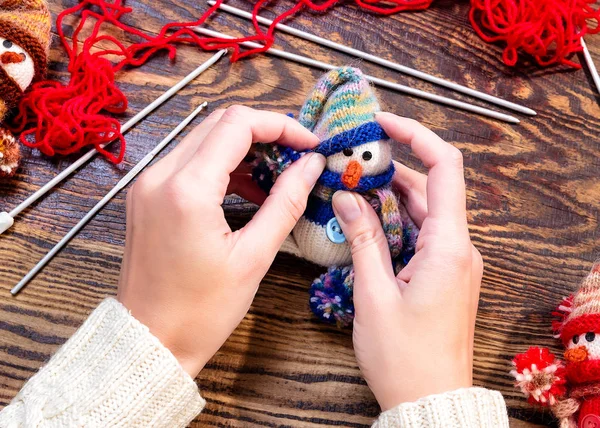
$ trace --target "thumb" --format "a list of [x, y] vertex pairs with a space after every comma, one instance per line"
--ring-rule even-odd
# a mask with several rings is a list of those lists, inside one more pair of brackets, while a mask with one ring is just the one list
[[243, 245], [244, 251], [250, 249], [259, 254], [267, 254], [272, 261], [286, 238], [290, 233], [305, 210], [310, 193], [325, 167], [326, 161], [323, 155], [312, 153], [304, 156], [286, 169], [276, 181], [268, 197], [253, 218], [243, 229]]
[[375, 296], [380, 295], [382, 291], [386, 291], [391, 281], [395, 284], [395, 277], [391, 261], [391, 257], [385, 235], [378, 216], [369, 203], [362, 196], [349, 192], [336, 192], [333, 198], [333, 210], [351, 247], [355, 276], [354, 280], [357, 305], [366, 295]]

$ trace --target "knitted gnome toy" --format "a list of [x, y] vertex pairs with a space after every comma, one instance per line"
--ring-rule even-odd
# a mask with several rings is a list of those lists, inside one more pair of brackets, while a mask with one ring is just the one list
[[567, 350], [564, 354], [565, 363], [555, 358], [547, 348], [530, 348], [526, 353], [517, 355], [512, 362], [515, 368], [511, 373], [517, 380], [517, 386], [528, 398], [530, 403], [548, 406], [559, 420], [561, 428], [593, 428], [600, 427], [600, 264], [597, 262], [574, 296], [565, 299], [553, 314], [561, 318], [553, 323], [553, 329]]
[[[372, 88], [358, 69], [346, 67], [329, 72], [320, 79], [300, 111], [299, 122], [320, 139], [320, 145], [313, 150], [327, 157], [326, 167], [309, 198], [306, 211], [282, 247], [282, 251], [301, 257], [319, 265], [329, 268], [328, 272], [313, 282], [310, 292], [310, 305], [314, 313], [323, 320], [343, 326], [351, 323], [354, 315], [352, 297], [353, 277], [351, 249], [333, 212], [332, 201], [333, 194], [339, 190], [358, 192], [367, 199], [379, 215], [395, 266], [399, 269], [412, 257], [418, 231], [391, 189], [391, 181], [394, 171], [389, 138], [374, 118], [374, 114], [381, 109]], [[268, 192], [279, 174], [288, 166], [304, 154], [285, 147], [259, 144], [254, 162], [253, 177], [262, 189]]]
[[46, 72], [47, 56], [50, 40], [51, 16], [44, 0], [0, 0], [0, 177], [13, 176], [20, 162], [20, 151], [18, 143], [10, 131], [3, 125], [9, 110], [15, 107], [25, 91], [33, 81], [43, 78]]

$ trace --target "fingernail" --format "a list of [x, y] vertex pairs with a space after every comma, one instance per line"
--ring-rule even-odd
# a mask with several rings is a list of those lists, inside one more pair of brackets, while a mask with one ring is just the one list
[[355, 195], [349, 192], [339, 191], [334, 194], [333, 199], [333, 204], [335, 211], [336, 215], [338, 215], [341, 221], [345, 223], [349, 223], [357, 219], [361, 216], [361, 210]]
[[315, 184], [319, 177], [322, 173], [324, 169], [326, 164], [326, 160], [324, 156], [320, 154], [316, 153], [311, 153], [309, 158], [303, 170], [304, 174], [303, 175], [305, 179], [311, 186]]
[[377, 119], [377, 117], [393, 116], [393, 114], [392, 113], [380, 111], [381, 112], [375, 112], [374, 115], [375, 119]]

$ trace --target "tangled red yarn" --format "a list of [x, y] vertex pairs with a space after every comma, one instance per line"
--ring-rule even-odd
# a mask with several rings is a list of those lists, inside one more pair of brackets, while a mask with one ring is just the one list
[[[200, 36], [193, 31], [193, 27], [201, 25], [216, 11], [223, 0], [219, 0], [196, 21], [184, 23], [171, 23], [164, 26], [157, 36], [152, 36], [121, 22], [121, 18], [133, 10], [124, 6], [123, 0], [82, 0], [77, 5], [65, 10], [58, 16], [56, 25], [59, 38], [69, 57], [70, 80], [66, 85], [53, 81], [39, 82], [25, 95], [19, 106], [19, 112], [14, 121], [16, 133], [21, 133], [20, 141], [27, 146], [36, 148], [48, 156], [72, 154], [87, 146], [92, 146], [114, 163], [119, 163], [123, 158], [125, 150], [125, 140], [120, 130], [120, 122], [105, 113], [124, 113], [127, 108], [127, 98], [115, 83], [115, 73], [127, 66], [141, 66], [158, 51], [167, 50], [172, 61], [175, 57], [177, 45], [184, 43], [195, 45], [204, 50], [211, 51], [227, 48], [232, 50], [232, 61], [266, 50], [273, 45], [275, 25], [305, 7], [315, 11], [323, 11], [335, 5], [340, 0], [328, 0], [319, 4], [306, 0], [302, 0], [275, 19], [273, 24], [265, 32], [254, 18], [255, 35], [241, 38], [225, 39]], [[380, 14], [391, 14], [401, 11], [427, 8], [433, 0], [354, 0], [359, 7]], [[118, 28], [123, 33], [137, 37], [141, 41], [127, 47], [113, 36], [99, 34], [102, 26]], [[81, 18], [70, 39], [65, 35], [63, 23], [66, 17], [79, 14]], [[114, 140], [119, 140], [120, 147], [117, 156], [104, 149], [104, 145]], [[259, 49], [241, 50], [240, 42], [253, 41], [264, 45]], [[93, 20], [91, 36], [82, 41], [80, 31]], [[254, 5], [253, 13], [255, 17], [267, 0], [260, 0]], [[109, 44], [110, 48], [98, 50], [100, 43]]]
[[[256, 17], [268, 0], [258, 0], [252, 8], [254, 35], [239, 38], [227, 39], [200, 36], [193, 31], [194, 27], [202, 25], [216, 11], [223, 0], [219, 0], [194, 22], [166, 24], [155, 37], [121, 22], [121, 18], [133, 10], [123, 5], [125, 0], [81, 0], [77, 5], [65, 10], [58, 16], [56, 25], [60, 40], [69, 56], [70, 81], [65, 85], [55, 81], [38, 82], [23, 98], [15, 122], [14, 132], [21, 133], [20, 140], [25, 145], [36, 148], [48, 156], [72, 154], [90, 145], [116, 164], [124, 158], [125, 140], [120, 130], [120, 122], [106, 115], [124, 113], [127, 108], [127, 98], [115, 83], [115, 74], [127, 66], [141, 66], [158, 51], [166, 50], [173, 61], [178, 44], [191, 44], [208, 51], [232, 49], [232, 61], [267, 50], [273, 45], [275, 25], [305, 8], [320, 13], [336, 5], [341, 0], [328, 0], [318, 3], [308, 0], [300, 0], [292, 7], [277, 17], [265, 32], [259, 25]], [[599, 13], [591, 7], [595, 0], [471, 0], [472, 7], [470, 17], [476, 32], [487, 42], [506, 42], [503, 58], [508, 65], [515, 65], [520, 51], [533, 55], [540, 64], [545, 65], [557, 63], [580, 67], [567, 58], [581, 49], [579, 39], [583, 34], [599, 32], [600, 28], [589, 28], [585, 20], [599, 20]], [[408, 10], [420, 10], [428, 8], [434, 0], [353, 0], [358, 7], [371, 12], [386, 15]], [[126, 46], [114, 37], [99, 32], [104, 27], [138, 38], [139, 42]], [[72, 15], [80, 15], [81, 19], [69, 39], [64, 31], [63, 20]], [[104, 149], [104, 145], [113, 140], [121, 141], [117, 156]], [[259, 42], [262, 48], [242, 50], [240, 44], [245, 41]], [[81, 40], [81, 30], [91, 25], [92, 31], [88, 38]], [[110, 45], [105, 49], [99, 49], [99, 44]]]
[[[592, 7], [597, 0], [471, 0], [470, 20], [477, 34], [487, 43], [504, 42], [506, 46], [503, 53], [503, 61], [510, 66], [516, 65], [521, 52], [531, 55], [542, 66], [561, 64], [577, 68], [582, 67], [568, 58], [573, 54], [582, 50], [580, 39], [585, 35], [600, 32], [600, 12]], [[587, 24], [591, 21], [597, 21], [593, 28]]]

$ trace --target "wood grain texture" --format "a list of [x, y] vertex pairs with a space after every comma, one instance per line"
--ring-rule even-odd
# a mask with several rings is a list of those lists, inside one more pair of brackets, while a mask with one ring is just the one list
[[[486, 267], [476, 332], [475, 383], [504, 392], [514, 428], [552, 425], [552, 417], [526, 405], [514, 390], [508, 373], [510, 357], [533, 344], [548, 346], [560, 352], [549, 331], [551, 309], [578, 284], [600, 252], [598, 218], [600, 210], [599, 148], [600, 95], [593, 90], [589, 73], [556, 68], [543, 70], [525, 63], [513, 70], [500, 63], [501, 48], [480, 42], [467, 20], [468, 2], [438, 1], [427, 12], [402, 14], [384, 18], [369, 15], [348, 4], [323, 15], [302, 12], [291, 25], [537, 109], [538, 116], [512, 126], [388, 91], [377, 91], [386, 109], [421, 121], [464, 152], [469, 214], [473, 242], [483, 254]], [[298, 111], [306, 94], [322, 72], [263, 55], [234, 64], [222, 60], [127, 134], [128, 146], [125, 163], [117, 167], [97, 158], [17, 218], [14, 228], [0, 238], [0, 408], [6, 405], [26, 381], [75, 330], [103, 297], [115, 294], [125, 234], [125, 191], [118, 195], [30, 284], [16, 299], [9, 296], [9, 289], [160, 139], [204, 99], [214, 109], [238, 103], [285, 113]], [[191, 426], [275, 426], [308, 427], [335, 425], [353, 427], [366, 427], [378, 415], [378, 406], [360, 374], [353, 355], [350, 332], [319, 324], [309, 313], [306, 288], [322, 269], [291, 257], [280, 255], [262, 284], [250, 313], [197, 379], [208, 406]], [[174, 64], [160, 54], [143, 67], [117, 75], [131, 103], [124, 122], [210, 55], [189, 47], [182, 47]], [[75, 159], [50, 159], [26, 149], [24, 166], [14, 180], [0, 183], [1, 209], [11, 209]], [[151, 33], [169, 21], [191, 21], [207, 6], [182, 0], [129, 0], [135, 11], [126, 21]], [[335, 64], [356, 64], [370, 74], [464, 100], [473, 100], [282, 34], [278, 39], [278, 47]], [[248, 24], [221, 12], [208, 26], [231, 34], [248, 32]], [[253, 207], [234, 199], [225, 207], [232, 224], [240, 226], [250, 218]], [[51, 54], [51, 77], [66, 80], [65, 53], [55, 42]], [[410, 166], [420, 168], [405, 147], [397, 147], [394, 157]], [[589, 49], [600, 65], [600, 38], [589, 39]], [[73, 4], [72, 0], [50, 1], [53, 14]], [[239, 0], [230, 3], [248, 9], [249, 5]], [[280, 12], [285, 5], [278, 1], [273, 10]]]

